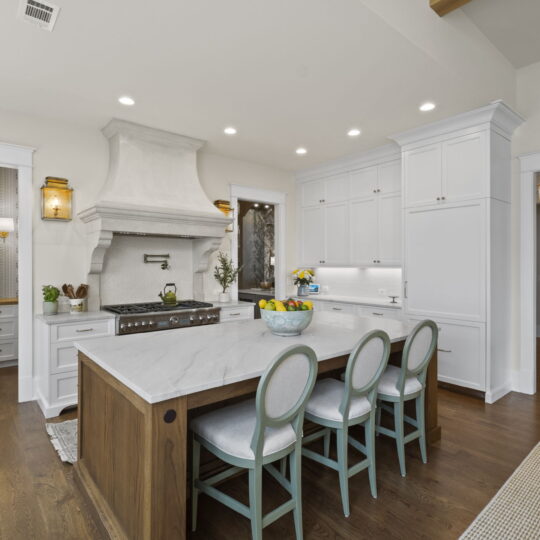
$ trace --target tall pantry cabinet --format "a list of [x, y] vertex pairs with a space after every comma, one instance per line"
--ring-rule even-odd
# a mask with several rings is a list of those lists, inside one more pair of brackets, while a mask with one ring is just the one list
[[486, 401], [491, 404], [510, 390], [511, 340], [510, 315], [510, 256], [511, 135], [522, 119], [501, 102], [494, 102], [488, 106], [394, 136], [402, 148], [402, 162], [404, 243], [403, 272], [405, 317], [413, 321], [429, 318], [436, 320], [440, 330], [438, 352], [439, 380], [484, 392]]

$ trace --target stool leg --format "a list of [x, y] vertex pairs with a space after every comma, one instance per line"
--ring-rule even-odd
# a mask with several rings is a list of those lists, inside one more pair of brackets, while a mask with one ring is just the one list
[[[380, 427], [381, 421], [382, 406], [381, 408], [382, 403], [379, 401], [377, 401], [376, 404], [377, 408], [376, 409], [376, 426], [377, 428]], [[380, 431], [376, 430], [376, 435], [379, 436], [379, 432]]]
[[191, 484], [192, 490], [192, 531], [194, 532], [196, 530], [197, 520], [199, 489], [196, 486], [196, 482], [199, 478], [200, 460], [200, 443], [195, 440], [195, 436], [192, 434], [192, 480]]
[[404, 403], [401, 401], [394, 403], [394, 416], [396, 439], [396, 443], [401, 475], [406, 477], [405, 456], [404, 431]]
[[342, 429], [336, 429], [337, 447], [338, 469], [343, 509], [345, 517], [349, 517], [350, 513], [349, 499], [348, 480], [348, 430]]
[[295, 506], [293, 510], [293, 514], [295, 526], [296, 540], [303, 540], [302, 508], [301, 476], [301, 444], [298, 444], [295, 450], [290, 454], [289, 458], [290, 462], [291, 480], [292, 495], [295, 502]]
[[255, 465], [255, 469], [249, 469], [249, 494], [251, 517], [252, 540], [262, 540], [262, 465]]
[[367, 455], [369, 462], [368, 469], [371, 493], [373, 498], [377, 498], [376, 469], [375, 444], [375, 415], [372, 414], [369, 420], [365, 424], [365, 435]]
[[328, 428], [325, 433], [324, 438], [324, 456], [328, 458], [329, 456], [330, 450], [331, 434], [331, 430]]
[[280, 472], [283, 477], [286, 477], [287, 465], [287, 458], [285, 457], [280, 460]]
[[416, 398], [416, 415], [418, 423], [419, 436], [419, 440], [421, 455], [423, 463], [427, 463], [426, 433], [425, 432], [425, 410], [424, 405], [425, 395], [423, 390], [419, 397]]

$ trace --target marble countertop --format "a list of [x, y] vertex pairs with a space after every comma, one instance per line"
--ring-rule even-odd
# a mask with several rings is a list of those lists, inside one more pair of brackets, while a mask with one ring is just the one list
[[208, 303], [212, 303], [214, 307], [219, 307], [223, 309], [232, 308], [251, 306], [254, 306], [254, 303], [246, 301], [241, 301], [221, 302], [217, 302], [211, 301]]
[[115, 314], [107, 311], [98, 311], [94, 312], [85, 312], [72, 314], [68, 312], [64, 312], [53, 315], [47, 315], [39, 314], [35, 317], [48, 324], [55, 324], [85, 322], [95, 320], [115, 318]]
[[275, 293], [275, 289], [274, 288], [270, 289], [254, 288], [250, 289], [239, 289], [238, 292], [240, 294], [248, 294], [256, 296], [269, 296], [273, 297]]
[[271, 334], [263, 320], [253, 320], [123, 336], [113, 336], [77, 342], [75, 347], [149, 403], [154, 403], [260, 376], [276, 355], [291, 345], [304, 344], [313, 348], [319, 360], [349, 354], [361, 337], [373, 329], [385, 329], [393, 342], [404, 340], [414, 326], [402, 321], [327, 312], [315, 312], [312, 323], [299, 337], [281, 337]]
[[347, 296], [324, 294], [320, 294], [318, 295], [310, 295], [307, 297], [301, 297], [295, 296], [295, 298], [306, 299], [308, 298], [314, 301], [330, 301], [348, 303], [359, 304], [397, 309], [402, 309], [402, 304], [399, 298], [394, 305], [391, 303], [391, 299], [386, 297], [369, 297]]

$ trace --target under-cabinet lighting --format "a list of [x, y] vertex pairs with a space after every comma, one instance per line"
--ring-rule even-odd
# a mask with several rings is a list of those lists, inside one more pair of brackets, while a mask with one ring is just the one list
[[300, 155], [304, 155], [307, 154], [307, 149], [303, 147], [300, 147], [296, 149], [296, 154]]
[[231, 126], [224, 128], [224, 133], [227, 135], [236, 135], [237, 133], [237, 129]]
[[424, 112], [428, 112], [433, 110], [437, 107], [436, 106], [433, 102], [426, 102], [422, 104], [421, 104], [419, 108], [420, 111]]
[[118, 100], [120, 104], [121, 104], [125, 106], [132, 106], [135, 104], [135, 100], [132, 97], [128, 96], [121, 96]]
[[361, 134], [361, 130], [357, 128], [351, 128], [347, 133], [348, 136], [351, 137], [356, 137], [360, 135]]

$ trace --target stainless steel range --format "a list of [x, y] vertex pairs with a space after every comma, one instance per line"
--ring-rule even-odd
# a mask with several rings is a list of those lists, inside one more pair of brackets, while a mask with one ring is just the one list
[[101, 307], [103, 309], [117, 314], [116, 321], [116, 334], [120, 335], [188, 327], [220, 323], [220, 308], [207, 303], [190, 300], [178, 301], [175, 305], [169, 305], [159, 302], [111, 305]]

